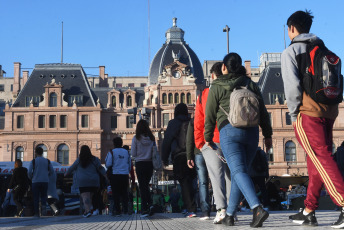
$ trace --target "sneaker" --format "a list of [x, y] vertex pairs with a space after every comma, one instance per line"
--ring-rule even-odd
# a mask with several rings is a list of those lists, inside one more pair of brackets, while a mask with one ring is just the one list
[[339, 216], [338, 220], [331, 225], [332, 229], [333, 228], [339, 229], [344, 227], [344, 211], [342, 208], [341, 213]]
[[193, 212], [189, 212], [184, 216], [187, 218], [192, 218], [198, 216]]
[[142, 218], [150, 216], [149, 215], [149, 211], [144, 211], [142, 212], [140, 217]]
[[203, 212], [200, 218], [200, 220], [209, 220], [210, 218], [210, 214], [207, 212]]
[[262, 223], [268, 218], [269, 214], [269, 213], [262, 208], [262, 206], [259, 206], [253, 209], [253, 219], [251, 223], [250, 222], [250, 227], [254, 227], [254, 228], [258, 227], [262, 227]]
[[184, 209], [183, 211], [182, 209], [182, 214], [187, 214], [188, 213], [186, 209]]
[[304, 215], [303, 212], [304, 209], [300, 209], [299, 213], [298, 213], [294, 215], [289, 216], [289, 219], [293, 221], [295, 223], [304, 225], [309, 226], [318, 226], [317, 220], [315, 216], [315, 211], [313, 211], [307, 215]]
[[86, 213], [82, 216], [85, 218], [87, 218], [91, 216], [92, 214], [92, 212], [90, 211]]
[[149, 216], [152, 216], [154, 213], [154, 206], [150, 206], [149, 211]]
[[225, 218], [226, 214], [226, 210], [224, 209], [219, 209], [217, 212], [216, 216], [213, 222], [215, 224], [221, 224], [222, 220]]
[[94, 216], [99, 215], [99, 210], [97, 209], [93, 211], [92, 215]]
[[225, 216], [221, 222], [223, 222], [221, 223], [227, 226], [234, 226], [234, 218], [233, 216], [225, 215]]

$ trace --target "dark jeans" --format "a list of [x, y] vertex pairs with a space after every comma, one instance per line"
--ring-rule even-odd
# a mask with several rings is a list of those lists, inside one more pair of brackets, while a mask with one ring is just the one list
[[141, 206], [142, 211], [147, 211], [149, 208], [152, 202], [151, 201], [151, 196], [149, 187], [149, 183], [153, 174], [153, 166], [152, 161], [138, 161], [140, 162], [136, 162], [135, 167], [136, 165], [136, 173], [139, 185], [140, 192], [141, 196]]
[[120, 204], [122, 203], [122, 211], [125, 213], [129, 212], [128, 211], [128, 197], [129, 179], [129, 175], [125, 174], [113, 174], [115, 175], [111, 175], [110, 179], [113, 197], [114, 201], [114, 205], [116, 213], [116, 214], [120, 214], [121, 212]]
[[15, 214], [19, 215], [21, 210], [23, 209], [23, 202], [22, 202], [24, 195], [26, 191], [27, 190], [22, 189], [18, 189], [18, 190], [13, 192], [13, 200], [15, 203], [17, 207], [17, 213]]
[[34, 204], [34, 211], [35, 215], [39, 215], [39, 200], [41, 200], [41, 206], [44, 208], [42, 209], [46, 208], [47, 192], [48, 186], [48, 182], [35, 182], [37, 183], [32, 183], [32, 189]]
[[198, 175], [199, 183], [199, 193], [200, 205], [202, 212], [206, 213], [210, 213], [209, 198], [209, 187], [208, 172], [204, 158], [202, 154], [196, 154], [195, 157], [195, 162], [196, 168], [195, 166]]
[[174, 160], [173, 167], [173, 171], [176, 178], [179, 182], [181, 187], [182, 197], [184, 204], [188, 211], [189, 212], [195, 212], [197, 211], [197, 207], [194, 197], [195, 199], [195, 191], [193, 187], [193, 181], [196, 177], [196, 173], [194, 169], [190, 169], [187, 165], [187, 161], [186, 154], [184, 154], [177, 156]]
[[252, 180], [254, 184], [258, 186], [261, 193], [261, 199], [262, 203], [264, 206], [265, 207], [269, 206], [269, 200], [267, 191], [265, 183], [265, 177], [263, 176], [259, 176], [255, 177], [252, 177]]

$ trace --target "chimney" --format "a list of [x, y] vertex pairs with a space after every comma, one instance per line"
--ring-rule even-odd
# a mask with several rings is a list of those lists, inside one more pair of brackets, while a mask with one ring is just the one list
[[25, 85], [28, 79], [29, 75], [29, 71], [23, 71], [23, 87]]
[[251, 62], [252, 61], [248, 60], [243, 63], [245, 63], [246, 75], [250, 77], [251, 77]]
[[105, 66], [99, 66], [99, 76], [103, 81], [105, 78]]
[[21, 67], [21, 63], [19, 62], [14, 62], [14, 78], [13, 89], [13, 93], [14, 95], [18, 95], [18, 94], [20, 90], [20, 79]]

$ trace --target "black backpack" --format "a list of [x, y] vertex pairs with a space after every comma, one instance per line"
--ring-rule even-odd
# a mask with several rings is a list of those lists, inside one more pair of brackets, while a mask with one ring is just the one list
[[252, 164], [253, 169], [258, 173], [268, 172], [269, 167], [267, 159], [266, 154], [263, 150], [259, 149], [258, 149], [255, 156], [253, 161]]
[[303, 62], [299, 68], [302, 78], [302, 83], [304, 91], [316, 102], [329, 105], [337, 104], [343, 102], [343, 76], [341, 73], [341, 59], [335, 54], [328, 49], [321, 40], [311, 41], [297, 41], [292, 43], [302, 42], [307, 44], [306, 50], [307, 54], [306, 56], [306, 60], [300, 60]]
[[179, 132], [177, 132], [174, 138], [174, 141], [176, 141], [176, 147], [174, 151], [175, 155], [174, 157], [179, 154], [181, 153], [185, 153], [186, 155], [186, 142], [187, 132], [188, 126], [190, 121], [183, 121], [180, 127]]

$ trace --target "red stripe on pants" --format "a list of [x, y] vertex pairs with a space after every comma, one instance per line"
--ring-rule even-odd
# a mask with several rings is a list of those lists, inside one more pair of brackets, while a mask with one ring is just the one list
[[299, 142], [307, 153], [307, 165], [309, 177], [309, 183], [307, 191], [307, 197], [304, 203], [307, 208], [311, 210], [316, 210], [318, 207], [318, 202], [323, 184], [325, 186], [333, 202], [339, 206], [344, 206], [344, 181], [336, 163], [332, 156], [332, 131], [334, 120], [323, 118], [310, 117], [304, 114], [299, 114], [295, 131], [296, 136]]

